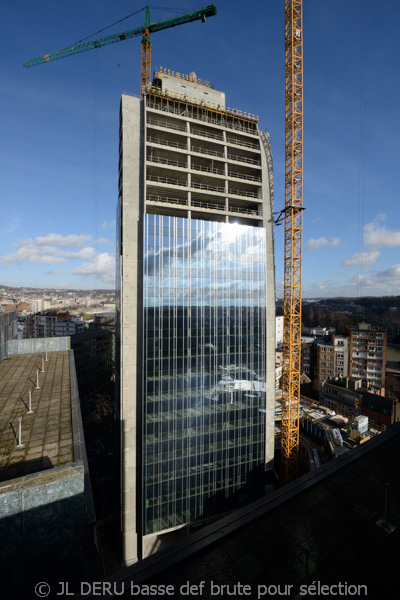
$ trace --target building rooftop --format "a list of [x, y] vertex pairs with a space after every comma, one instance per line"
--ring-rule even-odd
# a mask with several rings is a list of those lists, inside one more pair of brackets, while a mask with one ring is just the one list
[[400, 372], [400, 361], [387, 361], [386, 364], [386, 372], [391, 372], [395, 373]]
[[[220, 586], [229, 584], [231, 592], [238, 583], [250, 586], [253, 598], [285, 597], [294, 599], [302, 586], [312, 586], [307, 597], [366, 597], [370, 600], [398, 594], [398, 558], [400, 550], [400, 480], [397, 474], [400, 457], [400, 426], [395, 426], [380, 436], [273, 493], [197, 532], [184, 541], [119, 572], [110, 580], [118, 582], [118, 590], [124, 582], [127, 590], [123, 597], [130, 598], [130, 582], [135, 585], [172, 585], [175, 593], [168, 597], [178, 599], [186, 596], [179, 591], [188, 582], [199, 590], [200, 583], [204, 581], [201, 598], [226, 597]], [[391, 535], [376, 523], [384, 517], [385, 487], [388, 482], [388, 522], [397, 527]], [[318, 594], [317, 585], [337, 586], [343, 584], [341, 595], [335, 587], [328, 593]], [[357, 593], [353, 587], [349, 594], [345, 594], [345, 586], [367, 586]], [[305, 572], [308, 552], [308, 578]], [[280, 596], [274, 587], [280, 585]], [[230, 597], [247, 596], [242, 593]]]
[[[70, 464], [74, 462], [74, 450], [71, 399], [70, 368], [70, 351], [48, 352], [48, 361], [44, 363], [44, 373], [42, 373], [42, 354], [29, 354], [9, 356], [0, 363], [0, 482], [51, 468]], [[22, 417], [21, 427], [23, 448], [17, 448], [17, 441], [20, 417]], [[31, 390], [31, 405], [33, 414], [28, 414], [29, 402], [29, 390]], [[39, 389], [36, 389], [37, 371], [39, 371]]]

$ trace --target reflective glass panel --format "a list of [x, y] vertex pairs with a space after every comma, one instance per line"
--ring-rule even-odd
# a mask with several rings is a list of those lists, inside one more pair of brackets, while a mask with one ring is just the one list
[[251, 499], [263, 468], [265, 451], [266, 357], [266, 254], [265, 229], [256, 227], [146, 214], [144, 226], [144, 253], [143, 426], [144, 533], [148, 534], [170, 528], [238, 506], [246, 498]]

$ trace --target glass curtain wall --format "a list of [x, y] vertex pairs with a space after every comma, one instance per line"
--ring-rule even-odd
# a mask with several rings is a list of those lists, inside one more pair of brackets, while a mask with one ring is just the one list
[[144, 218], [144, 251], [143, 428], [144, 533], [148, 534], [175, 527], [238, 505], [262, 479], [265, 450], [266, 302], [266, 255], [265, 232], [263, 228], [158, 215], [146, 214]]

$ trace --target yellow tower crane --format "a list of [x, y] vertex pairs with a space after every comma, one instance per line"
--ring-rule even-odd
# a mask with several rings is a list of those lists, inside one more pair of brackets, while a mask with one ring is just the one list
[[282, 484], [288, 483], [297, 476], [299, 441], [301, 338], [301, 298], [302, 276], [302, 236], [303, 184], [303, 53], [302, 0], [285, 0], [285, 207], [277, 221], [284, 217], [285, 225], [284, 248], [284, 325], [283, 348], [282, 397], [281, 477]]

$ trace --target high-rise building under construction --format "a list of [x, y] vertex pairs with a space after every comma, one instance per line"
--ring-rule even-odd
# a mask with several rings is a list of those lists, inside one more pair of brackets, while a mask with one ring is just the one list
[[127, 565], [155, 551], [170, 533], [177, 536], [184, 527], [233, 508], [263, 491], [265, 471], [271, 470], [274, 448], [275, 328], [275, 284], [274, 280], [272, 156], [268, 134], [259, 130], [256, 116], [225, 107], [225, 94], [215, 90], [212, 83], [162, 69], [156, 71], [152, 87], [143, 92], [143, 97], [121, 96], [120, 130], [117, 274], [119, 293], [117, 333], [117, 411], [121, 426], [121, 486], [123, 557]]

